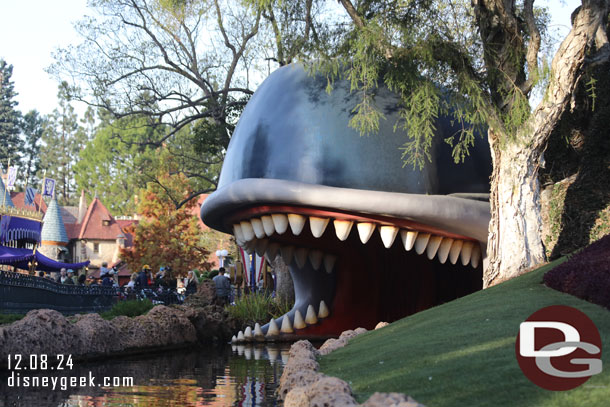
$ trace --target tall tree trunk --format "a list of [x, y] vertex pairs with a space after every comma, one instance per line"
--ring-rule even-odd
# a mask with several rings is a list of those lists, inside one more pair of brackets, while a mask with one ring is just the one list
[[538, 167], [550, 135], [568, 104], [581, 76], [587, 50], [597, 41], [598, 54], [607, 58], [608, 42], [599, 31], [605, 32], [604, 20], [608, 13], [608, 2], [604, 0], [583, 0], [583, 5], [574, 17], [572, 29], [560, 46], [552, 62], [550, 81], [544, 98], [515, 137], [509, 139], [506, 135], [496, 134], [493, 129], [488, 132], [494, 165], [491, 189], [491, 220], [489, 228], [488, 255], [489, 262], [484, 274], [484, 288], [513, 277], [545, 260], [544, 247], [542, 243], [538, 172]]
[[541, 239], [542, 223], [540, 209], [540, 188], [538, 178], [538, 166], [541, 150], [533, 151], [516, 144], [501, 146], [501, 138], [490, 129], [488, 136], [492, 153], [493, 167], [490, 202], [491, 214], [487, 252], [489, 263], [483, 278], [484, 287], [489, 286], [514, 277], [525, 269], [545, 261], [545, 250]]

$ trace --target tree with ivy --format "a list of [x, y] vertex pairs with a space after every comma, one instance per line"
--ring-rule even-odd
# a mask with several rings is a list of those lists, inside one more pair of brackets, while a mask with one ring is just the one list
[[[328, 73], [330, 86], [334, 77], [344, 75], [351, 83], [352, 90], [361, 94], [361, 102], [354, 111], [350, 124], [364, 133], [375, 132], [383, 115], [371, 106], [379, 79], [402, 97], [400, 113], [409, 136], [403, 147], [404, 163], [420, 169], [428, 159], [435, 119], [440, 115], [452, 115], [454, 120], [463, 124], [463, 132], [446, 141], [454, 145], [454, 158], [458, 162], [466, 158], [477, 129], [486, 129], [493, 162], [490, 200], [491, 214], [484, 285], [488, 286], [512, 277], [546, 259], [541, 233], [539, 169], [543, 162], [542, 157], [551, 133], [569, 104], [579, 81], [587, 80], [589, 69], [609, 59], [610, 47], [606, 33], [609, 7], [607, 0], [585, 0], [573, 13], [571, 30], [561, 43], [550, 65], [545, 64], [544, 41], [549, 13], [534, 7], [534, 0], [514, 1], [499, 0], [407, 1], [361, 1], [339, 0], [351, 22], [350, 26], [337, 26], [334, 45], [323, 52], [313, 68]], [[537, 87], [543, 94], [542, 100], [532, 109], [529, 98]], [[279, 8], [283, 2], [275, 2]]]
[[19, 158], [21, 143], [19, 136], [20, 130], [20, 114], [16, 107], [18, 103], [15, 99], [17, 95], [14, 89], [14, 83], [11, 79], [13, 70], [13, 66], [7, 64], [5, 60], [0, 59], [0, 163], [5, 167], [5, 171], [9, 160], [16, 165]]

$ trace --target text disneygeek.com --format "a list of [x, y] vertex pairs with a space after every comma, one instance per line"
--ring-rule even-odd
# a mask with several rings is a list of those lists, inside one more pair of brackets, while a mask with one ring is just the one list
[[[8, 369], [10, 373], [6, 380], [8, 387], [39, 388], [49, 388], [53, 390], [66, 390], [70, 388], [93, 387], [129, 387], [133, 386], [133, 377], [107, 376], [99, 377], [93, 376], [92, 372], [88, 372], [86, 376], [64, 376], [62, 375], [73, 369], [72, 355], [66, 355], [60, 354], [56, 355], [36, 354], [29, 355], [13, 354], [9, 354], [7, 362]], [[55, 372], [63, 376], [43, 375], [41, 372]]]

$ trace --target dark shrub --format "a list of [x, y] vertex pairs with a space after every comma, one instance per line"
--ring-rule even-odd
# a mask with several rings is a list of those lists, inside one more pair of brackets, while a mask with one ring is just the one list
[[610, 235], [607, 235], [589, 246], [563, 263], [546, 273], [543, 278], [544, 283], [549, 287], [610, 309]]

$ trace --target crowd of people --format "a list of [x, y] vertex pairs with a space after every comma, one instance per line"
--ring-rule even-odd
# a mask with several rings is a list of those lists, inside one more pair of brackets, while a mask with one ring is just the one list
[[58, 272], [45, 273], [43, 270], [38, 273], [38, 277], [50, 279], [60, 284], [97, 287], [116, 287], [117, 291], [126, 294], [124, 297], [134, 297], [128, 294], [138, 293], [144, 291], [153, 291], [159, 294], [178, 293], [182, 295], [189, 295], [197, 291], [197, 277], [194, 271], [188, 271], [187, 277], [179, 280], [172, 277], [172, 271], [170, 267], [164, 266], [160, 267], [158, 272], [154, 273], [149, 265], [144, 265], [140, 271], [132, 273], [129, 280], [126, 284], [120, 285], [118, 277], [118, 271], [116, 267], [109, 268], [107, 263], [103, 262], [100, 268], [99, 278], [92, 275], [87, 276], [87, 270], [76, 270], [63, 268]]

